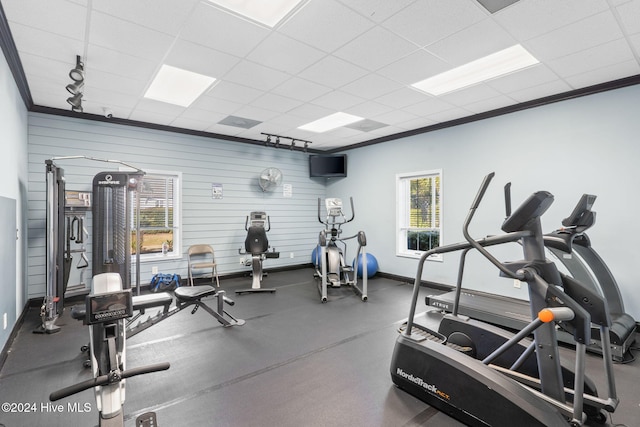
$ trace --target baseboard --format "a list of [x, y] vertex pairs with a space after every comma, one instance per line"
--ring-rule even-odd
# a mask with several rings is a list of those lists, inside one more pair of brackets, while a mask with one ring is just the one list
[[[27, 312], [30, 307], [39, 307], [42, 303], [42, 298], [36, 299], [28, 300], [23, 309], [20, 315], [14, 325], [11, 332], [0, 354], [0, 371], [1, 371], [8, 356], [9, 351], [17, 335], [23, 324], [26, 317]], [[32, 304], [35, 302], [35, 305]]]
[[[406, 283], [412, 285], [415, 283], [415, 278], [393, 274], [391, 273], [379, 272], [375, 274], [378, 275], [377, 276]], [[450, 291], [454, 289], [453, 286], [435, 282], [422, 280], [421, 282], [421, 286], [444, 291]]]

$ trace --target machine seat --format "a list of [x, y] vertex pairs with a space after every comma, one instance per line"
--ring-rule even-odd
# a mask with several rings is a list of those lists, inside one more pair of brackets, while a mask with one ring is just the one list
[[213, 296], [217, 294], [217, 291], [215, 287], [208, 285], [199, 285], [195, 286], [190, 286], [180, 287], [175, 290], [174, 294], [177, 300], [181, 302], [192, 302], [197, 301], [205, 297], [209, 296]]
[[173, 301], [171, 294], [167, 292], [163, 292], [159, 293], [134, 296], [132, 296], [133, 304], [133, 310], [142, 310], [154, 307], [162, 306], [169, 307]]

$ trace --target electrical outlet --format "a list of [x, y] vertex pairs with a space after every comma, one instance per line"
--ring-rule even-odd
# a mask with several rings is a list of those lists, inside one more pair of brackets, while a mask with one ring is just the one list
[[157, 266], [153, 266], [152, 269], [152, 274], [158, 274], [158, 268]]
[[294, 258], [294, 254], [292, 251], [290, 254], [290, 258]]
[[7, 313], [4, 313], [3, 316], [3, 330], [6, 330], [8, 325], [8, 320]]
[[520, 281], [516, 279], [515, 278], [513, 284], [514, 288], [520, 289], [521, 287], [521, 281]]
[[245, 259], [242, 257], [240, 257], [240, 265], [244, 265], [245, 263]]

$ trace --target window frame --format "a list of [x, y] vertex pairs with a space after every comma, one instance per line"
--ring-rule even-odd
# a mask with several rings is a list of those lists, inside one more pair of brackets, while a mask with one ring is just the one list
[[[438, 246], [443, 246], [443, 174], [442, 169], [429, 170], [400, 173], [396, 174], [396, 256], [417, 259], [419, 259], [426, 251], [407, 249], [407, 234], [412, 230], [433, 230], [437, 228], [439, 236], [439, 242]], [[434, 178], [439, 177], [439, 193], [432, 196], [440, 199], [433, 204], [434, 210], [439, 204], [439, 227], [421, 228], [410, 227], [411, 196], [410, 191], [410, 184], [412, 180], [424, 178]], [[433, 261], [443, 261], [443, 254], [433, 254], [427, 258]]]
[[[182, 176], [182, 172], [178, 171], [150, 170], [145, 170], [145, 175], [143, 179], [148, 178], [169, 178], [174, 180], [174, 190], [173, 201], [174, 201], [173, 216], [173, 246], [172, 251], [166, 254], [158, 253], [140, 253], [140, 262], [148, 262], [168, 260], [182, 259]], [[135, 213], [131, 213], [132, 223], [135, 219]], [[135, 224], [132, 224], [132, 232], [135, 232]], [[132, 253], [132, 260], [135, 260], [136, 255]], [[132, 203], [132, 208], [135, 212], [135, 203]]]

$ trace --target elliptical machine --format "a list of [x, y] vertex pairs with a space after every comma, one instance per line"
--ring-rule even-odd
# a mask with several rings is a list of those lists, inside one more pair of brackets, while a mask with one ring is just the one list
[[[344, 285], [348, 285], [361, 297], [362, 301], [367, 301], [367, 277], [366, 236], [363, 230], [350, 237], [340, 237], [342, 232], [341, 226], [354, 220], [355, 214], [352, 197], [350, 201], [352, 214], [350, 219], [345, 218], [342, 208], [343, 204], [341, 198], [325, 198], [325, 203], [327, 215], [323, 221], [321, 214], [321, 199], [318, 198], [318, 219], [326, 228], [319, 233], [319, 242], [316, 251], [318, 259], [313, 260], [316, 267], [315, 277], [320, 279], [318, 287], [322, 303], [328, 302], [327, 287], [338, 288]], [[346, 265], [344, 257], [346, 250], [346, 240], [357, 238], [358, 244], [354, 267]], [[362, 290], [357, 283], [357, 275], [360, 259], [362, 259], [362, 271], [363, 281]], [[338, 241], [343, 245], [344, 251], [338, 245]]]
[[247, 234], [244, 245], [244, 251], [240, 248], [238, 251], [240, 255], [251, 254], [251, 259], [250, 264], [252, 267], [252, 288], [236, 290], [236, 294], [262, 292], [268, 292], [272, 293], [276, 292], [276, 288], [261, 288], [262, 277], [267, 274], [263, 272], [263, 260], [269, 258], [279, 258], [280, 253], [275, 251], [275, 247], [272, 251], [269, 251], [269, 244], [266, 233], [270, 230], [270, 220], [268, 215], [264, 212], [254, 211], [246, 218], [245, 227]]
[[[506, 234], [474, 240], [468, 232], [468, 227], [494, 174], [486, 176], [466, 219], [462, 230], [467, 241], [436, 248], [424, 253], [419, 262], [408, 320], [400, 329], [392, 357], [391, 374], [393, 382], [402, 389], [467, 424], [476, 426], [501, 425], [507, 420], [512, 425], [545, 426], [580, 426], [589, 418], [602, 422], [607, 418], [603, 411], [614, 412], [618, 404], [609, 341], [611, 321], [606, 303], [602, 297], [576, 280], [559, 272], [554, 264], [545, 258], [540, 218], [553, 202], [553, 195], [543, 191], [534, 193], [512, 214], [507, 203], [507, 218], [501, 227]], [[531, 322], [515, 336], [495, 327], [457, 314], [465, 257], [470, 250], [476, 250], [500, 270], [502, 276], [525, 282], [529, 286]], [[453, 314], [441, 313], [432, 308], [419, 317], [415, 314], [424, 263], [431, 254], [462, 251]], [[603, 342], [603, 362], [607, 389], [606, 398], [598, 397], [594, 385], [585, 375], [585, 349], [591, 338], [591, 322], [598, 325]], [[559, 322], [571, 326], [576, 347], [573, 370], [561, 360], [557, 344], [556, 327]], [[485, 247], [519, 241], [523, 248], [524, 260], [505, 263], [498, 261]], [[527, 338], [532, 333], [533, 341]]]
[[[126, 318], [132, 317], [133, 307], [131, 289], [123, 289], [120, 274], [112, 272], [94, 276], [92, 293], [85, 298], [86, 312], [84, 323], [90, 327], [90, 353], [93, 378], [51, 393], [50, 400], [55, 401], [94, 387], [97, 407], [99, 414], [99, 427], [122, 427], [124, 423], [123, 405], [125, 400], [125, 379], [138, 375], [169, 369], [171, 365], [167, 362], [130, 369], [126, 369]], [[139, 416], [136, 421], [136, 425], [157, 426], [155, 413], [149, 412]]]

